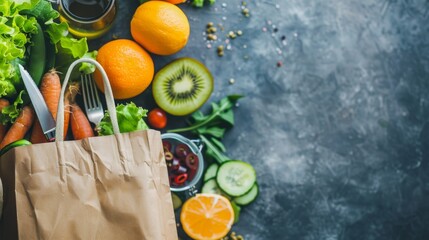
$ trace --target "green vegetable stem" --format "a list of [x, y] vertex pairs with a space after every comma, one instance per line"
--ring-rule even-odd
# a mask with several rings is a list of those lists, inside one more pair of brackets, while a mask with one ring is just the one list
[[203, 142], [206, 147], [206, 156], [211, 157], [220, 163], [230, 160], [225, 154], [226, 149], [221, 141], [225, 133], [226, 129], [232, 127], [234, 124], [234, 115], [233, 108], [238, 100], [243, 96], [240, 95], [230, 95], [220, 100], [219, 103], [212, 103], [212, 112], [205, 116], [200, 110], [191, 115], [191, 125], [187, 127], [169, 130], [167, 132], [177, 133], [182, 132], [190, 132], [198, 136]]

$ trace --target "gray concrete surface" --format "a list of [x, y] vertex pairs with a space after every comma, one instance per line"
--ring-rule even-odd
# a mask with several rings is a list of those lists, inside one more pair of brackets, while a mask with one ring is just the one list
[[[303, 239], [307, 240], [338, 239], [429, 239], [429, 123], [429, 0], [274, 0], [246, 1], [251, 17], [246, 19], [241, 13], [241, 0], [218, 0], [214, 6], [197, 9], [185, 5], [181, 6], [189, 18], [191, 25], [191, 36], [187, 47], [176, 55], [165, 57], [154, 56], [156, 70], [177, 57], [188, 56], [199, 59], [207, 65], [215, 77], [215, 90], [210, 100], [217, 100], [228, 94], [237, 93], [246, 95], [235, 111], [237, 124], [226, 136], [225, 143], [231, 157], [251, 162], [257, 170], [261, 193], [256, 202], [243, 209], [239, 222], [233, 229], [249, 240], [270, 239]], [[93, 50], [113, 37], [130, 38], [129, 23], [138, 1], [121, 1], [118, 20], [110, 33], [101, 39], [91, 43]], [[225, 31], [218, 33], [219, 40], [209, 49], [203, 33], [208, 21], [223, 25]], [[231, 49], [220, 59], [216, 54], [216, 47], [225, 41], [227, 33], [232, 30], [242, 30], [244, 34], [230, 42]], [[149, 91], [133, 100], [148, 108], [152, 108], [154, 104]], [[169, 128], [184, 125], [184, 118], [171, 118]], [[228, 83], [231, 78], [235, 80], [234, 84]], [[276, 66], [280, 60], [282, 67]]]

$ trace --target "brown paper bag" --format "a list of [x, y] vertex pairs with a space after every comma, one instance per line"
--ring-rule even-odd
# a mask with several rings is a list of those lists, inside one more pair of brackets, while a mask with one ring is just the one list
[[[105, 76], [106, 99], [115, 134], [111, 136], [95, 137], [77, 141], [59, 141], [14, 148], [0, 158], [0, 176], [3, 182], [4, 192], [4, 201], [3, 216], [0, 223], [0, 239], [74, 239], [151, 239], [177, 239], [176, 225], [170, 192], [167, 170], [163, 155], [160, 132], [151, 130], [120, 134], [110, 87]], [[58, 114], [57, 123], [56, 139], [62, 139], [63, 114]], [[70, 68], [64, 84], [58, 112], [64, 112], [63, 99], [66, 83], [70, 75]], [[71, 69], [79, 62], [84, 61], [95, 63], [103, 75], [106, 75], [98, 63], [85, 59], [72, 64]]]

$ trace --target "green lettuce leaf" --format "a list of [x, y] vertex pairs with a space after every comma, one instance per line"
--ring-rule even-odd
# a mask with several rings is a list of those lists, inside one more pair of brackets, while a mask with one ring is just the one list
[[0, 16], [0, 32], [3, 32], [0, 36], [0, 86], [4, 87], [0, 89], [0, 97], [5, 97], [3, 96], [11, 97], [16, 94], [16, 85], [21, 82], [19, 72], [16, 66], [16, 59], [24, 59], [27, 45], [30, 41], [30, 35], [36, 33], [37, 33], [36, 19], [34, 17], [30, 17], [18, 15], [14, 15], [9, 17]]
[[[22, 95], [16, 96], [24, 88], [17, 64], [18, 63], [28, 67], [29, 55], [31, 54], [28, 50], [33, 43], [31, 42], [33, 35], [38, 33], [37, 22], [40, 23], [45, 34], [55, 48], [56, 58], [58, 70], [65, 72], [72, 61], [85, 56], [88, 52], [88, 47], [86, 38], [78, 39], [73, 38], [69, 33], [67, 23], [58, 23], [59, 13], [53, 9], [52, 4], [46, 0], [0, 0], [0, 98], [4, 97], [8, 98], [11, 102], [19, 102]], [[94, 71], [94, 67], [88, 64], [81, 67], [81, 70], [89, 73]], [[10, 108], [6, 118], [13, 123], [14, 119], [12, 113], [19, 109], [12, 110]]]
[[[67, 23], [63, 22], [61, 23], [57, 23], [52, 20], [50, 20], [45, 23], [47, 26], [45, 31], [48, 35], [52, 44], [56, 44], [63, 38], [68, 35], [68, 27]], [[58, 52], [58, 49], [56, 49], [56, 52]]]
[[[79, 71], [85, 73], [85, 74], [89, 74], [95, 71], [95, 65], [89, 63], [83, 62], [85, 63], [82, 63], [79, 69]], [[88, 52], [82, 57], [91, 58], [95, 60], [97, 56], [98, 52], [99, 51], [93, 50], [95, 51]]]
[[7, 96], [11, 94], [15, 94], [16, 92], [16, 90], [13, 84], [9, 81], [4, 81], [0, 80], [0, 95], [3, 96]]
[[16, 12], [20, 12], [18, 11], [33, 9], [37, 4], [40, 0], [7, 0], [5, 1], [15, 3], [12, 5], [12, 9]]
[[52, 8], [52, 4], [49, 2], [45, 0], [32, 0], [30, 1], [34, 3], [32, 8], [28, 8], [21, 13], [25, 14], [35, 16], [40, 22], [45, 23], [59, 17], [59, 13]]
[[15, 99], [14, 103], [2, 109], [0, 116], [0, 123], [2, 124], [13, 123], [18, 116], [19, 116], [20, 110], [24, 101], [23, 102], [22, 96], [25, 92], [26, 91], [22, 90]]
[[[61, 38], [59, 42], [56, 44], [57, 48], [56, 66], [58, 71], [61, 72], [66, 73], [71, 63], [77, 59], [83, 57], [88, 51], [88, 47], [87, 43], [86, 38], [82, 38], [78, 40], [73, 38]], [[71, 79], [79, 78], [80, 74], [78, 68], [75, 68], [71, 75]], [[92, 72], [87, 67], [83, 67], [86, 73]]]
[[[148, 127], [143, 118], [147, 116], [147, 110], [137, 106], [132, 102], [125, 105], [121, 104], [117, 105], [116, 109], [119, 127], [121, 133], [129, 132], [148, 129]], [[113, 135], [113, 129], [110, 117], [107, 111], [106, 111], [105, 115], [101, 122], [96, 128], [100, 136], [107, 135]]]

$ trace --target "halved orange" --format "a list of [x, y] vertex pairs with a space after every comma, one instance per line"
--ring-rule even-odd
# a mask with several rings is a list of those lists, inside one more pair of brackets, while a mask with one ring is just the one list
[[231, 228], [234, 221], [234, 214], [233, 209], [229, 200], [221, 195], [213, 194], [199, 194], [187, 200], [181, 209], [180, 219], [183, 229], [188, 235], [190, 237], [194, 239], [207, 240], [219, 239], [227, 235]]

